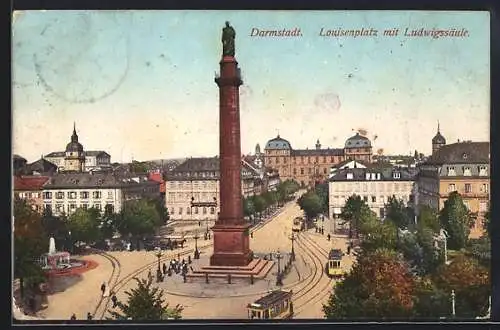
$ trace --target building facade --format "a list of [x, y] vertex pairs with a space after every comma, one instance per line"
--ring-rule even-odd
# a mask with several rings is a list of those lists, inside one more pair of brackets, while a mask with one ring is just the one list
[[481, 236], [483, 229], [482, 222], [490, 200], [490, 149], [489, 142], [474, 142], [466, 141], [440, 146], [427, 161], [419, 166], [418, 185], [418, 204], [429, 206], [438, 211], [442, 209], [450, 193], [456, 191], [461, 195], [465, 204], [473, 214], [477, 214], [477, 219], [471, 231], [471, 236], [476, 237]]
[[[188, 159], [173, 170], [166, 173], [165, 192], [166, 207], [168, 208], [171, 220], [189, 220], [198, 221], [202, 220], [215, 221], [219, 210], [219, 194], [220, 190], [219, 173], [219, 157], [213, 157], [211, 158], [192, 158]], [[268, 174], [264, 171], [260, 171], [243, 159], [241, 172], [242, 188], [241, 194], [245, 197], [247, 197], [259, 194], [268, 189], [276, 189], [276, 182], [277, 173], [273, 173], [268, 181]]]
[[13, 186], [14, 188], [14, 195], [19, 198], [27, 201], [32, 207], [36, 211], [41, 214], [44, 208], [44, 202], [42, 197], [43, 189], [44, 184], [50, 179], [46, 176], [14, 176]]
[[277, 170], [281, 180], [293, 179], [303, 186], [310, 186], [327, 180], [330, 173], [330, 168], [335, 165], [347, 160], [359, 160], [368, 162], [372, 162], [372, 146], [369, 139], [357, 133], [357, 134], [347, 139], [343, 148], [322, 148], [318, 139], [314, 149], [293, 149], [289, 141], [278, 136], [268, 141], [264, 150], [264, 165]]
[[160, 183], [147, 179], [147, 177], [118, 177], [110, 173], [68, 173], [57, 173], [44, 184], [42, 194], [44, 207], [50, 209], [54, 215], [58, 216], [62, 214], [71, 214], [78, 208], [83, 208], [85, 209], [93, 207], [103, 212], [108, 204], [116, 212], [120, 212], [123, 206], [126, 201], [144, 198], [160, 198]]
[[337, 168], [332, 171], [329, 181], [329, 209], [330, 215], [338, 219], [348, 198], [354, 194], [360, 196], [377, 216], [383, 219], [385, 216], [385, 205], [390, 197], [394, 196], [399, 199], [403, 200], [406, 204], [413, 202], [413, 199], [416, 171], [405, 168], [390, 166], [367, 166], [366, 164], [356, 161], [346, 161]]
[[86, 172], [94, 170], [107, 169], [111, 168], [111, 158], [109, 154], [103, 151], [84, 151], [83, 145], [78, 140], [78, 136], [76, 132], [76, 126], [75, 124], [71, 140], [67, 145], [65, 151], [52, 152], [46, 155], [42, 158], [52, 163], [57, 166], [58, 171]]

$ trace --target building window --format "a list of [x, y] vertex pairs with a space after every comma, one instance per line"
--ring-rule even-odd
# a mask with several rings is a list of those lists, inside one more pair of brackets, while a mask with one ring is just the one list
[[194, 214], [198, 214], [198, 207], [194, 207]]
[[487, 176], [487, 167], [485, 166], [480, 166], [479, 169], [479, 175], [482, 176]]
[[68, 192], [67, 195], [69, 199], [76, 199], [77, 195], [78, 194], [74, 191], [70, 191], [72, 192]]
[[324, 174], [327, 174], [327, 168], [324, 168], [323, 171]]
[[467, 183], [465, 185], [465, 193], [470, 193], [472, 192], [472, 188], [471, 184]]
[[384, 196], [380, 196], [380, 202], [385, 204], [385, 201]]
[[101, 204], [94, 204], [94, 206], [93, 207], [100, 211], [101, 211], [102, 207], [101, 209]]
[[46, 199], [52, 199], [52, 192], [43, 192], [43, 198]]
[[62, 213], [64, 210], [64, 205], [62, 204], [56, 204], [55, 209], [57, 213]]
[[488, 184], [481, 184], [480, 188], [480, 192], [483, 193], [488, 193]]
[[319, 158], [317, 155], [315, 158], [315, 162], [318, 163], [319, 162]]
[[64, 199], [64, 192], [57, 192], [56, 195], [56, 199]]
[[296, 168], [293, 168], [293, 173], [295, 176], [297, 171]]
[[108, 194], [107, 198], [109, 199], [113, 199], [113, 192], [112, 191], [108, 191]]
[[301, 168], [300, 170], [300, 174], [303, 175], [304, 175], [304, 168]]
[[448, 167], [448, 176], [454, 176], [456, 175], [455, 168], [453, 167]]
[[179, 213], [177, 214], [182, 215], [183, 213], [183, 209], [181, 206], [179, 209]]
[[368, 202], [368, 197], [367, 196], [363, 196], [363, 200], [366, 202]]
[[464, 167], [463, 170], [463, 175], [466, 176], [471, 176], [471, 168], [469, 167]]
[[88, 208], [88, 204], [84, 203], [86, 204], [82, 204], [81, 207], [85, 210], [89, 209]]
[[80, 193], [80, 199], [88, 199], [89, 197], [89, 193], [87, 191], [83, 191], [81, 192]]
[[186, 210], [186, 212], [189, 216], [191, 213], [191, 207], [187, 207]]
[[450, 193], [456, 191], [456, 187], [455, 184], [449, 184], [448, 187], [448, 192]]
[[101, 191], [94, 191], [93, 194], [93, 198], [96, 199], [100, 199], [101, 197]]
[[308, 168], [308, 174], [311, 174], [312, 173], [312, 169], [310, 168]]
[[376, 196], [371, 196], [372, 203], [376, 203]]
[[216, 208], [212, 207], [210, 209], [210, 214], [213, 214], [211, 215], [215, 214], [215, 209]]
[[276, 159], [276, 164], [279, 164], [280, 163], [280, 159], [278, 156]]
[[77, 205], [73, 203], [72, 202], [69, 206], [70, 211], [74, 211], [77, 207]]
[[45, 205], [45, 209], [48, 211], [52, 211], [52, 204], [48, 203], [46, 204]]
[[207, 214], [207, 209], [208, 208], [204, 207], [202, 209], [202, 214]]

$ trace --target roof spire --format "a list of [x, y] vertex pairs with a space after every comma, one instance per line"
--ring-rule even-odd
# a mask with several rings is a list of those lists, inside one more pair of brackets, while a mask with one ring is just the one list
[[438, 119], [437, 133], [440, 133], [440, 124]]
[[277, 130], [278, 132], [277, 138], [280, 138], [279, 129]]
[[78, 136], [76, 132], [76, 122], [74, 122], [74, 127], [73, 132], [71, 137], [71, 141], [74, 142], [78, 142]]

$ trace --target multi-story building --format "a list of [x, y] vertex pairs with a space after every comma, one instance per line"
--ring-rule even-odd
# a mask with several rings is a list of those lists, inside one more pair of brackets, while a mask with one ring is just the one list
[[27, 164], [27, 160], [24, 158], [18, 155], [14, 154], [13, 157], [13, 169], [14, 173], [19, 173], [25, 168]]
[[329, 181], [329, 209], [330, 215], [336, 218], [341, 214], [342, 208], [345, 204], [348, 198], [354, 194], [360, 196], [375, 213], [381, 218], [385, 218], [385, 205], [390, 197], [394, 196], [408, 204], [413, 201], [413, 190], [415, 179], [416, 171], [411, 169], [391, 166], [377, 166], [356, 161], [346, 161], [337, 168], [333, 169]]
[[18, 198], [27, 200], [33, 208], [33, 209], [42, 214], [44, 205], [42, 196], [43, 186], [50, 178], [46, 176], [14, 176], [14, 180], [13, 184], [14, 188], [14, 193]]
[[[219, 209], [218, 203], [220, 190], [219, 181], [219, 157], [213, 157], [211, 158], [190, 158], [171, 171], [166, 173], [166, 206], [169, 211], [170, 218], [174, 220], [208, 220], [212, 221], [216, 220]], [[246, 197], [258, 194], [268, 189], [267, 182], [267, 173], [259, 171], [242, 159], [242, 169], [241, 173], [242, 187], [242, 195]], [[273, 181], [272, 184], [275, 185], [275, 175], [272, 176]]]
[[441, 145], [426, 162], [419, 166], [417, 201], [419, 205], [427, 205], [438, 211], [442, 209], [450, 193], [456, 191], [462, 196], [464, 202], [471, 212], [477, 214], [477, 219], [471, 231], [471, 236], [476, 237], [481, 235], [483, 229], [482, 225], [484, 214], [487, 210], [490, 197], [489, 189], [490, 183], [490, 149], [489, 142], [474, 142], [466, 141], [445, 145]]
[[303, 186], [307, 185], [311, 186], [317, 183], [326, 181], [329, 175], [331, 167], [345, 160], [359, 160], [368, 162], [372, 162], [372, 146], [369, 139], [357, 133], [357, 134], [347, 139], [343, 148], [322, 148], [318, 139], [314, 149], [292, 149], [290, 142], [278, 136], [268, 141], [265, 148], [264, 163], [265, 166], [278, 170], [281, 180], [292, 179], [296, 181]]
[[111, 168], [111, 158], [109, 154], [104, 151], [84, 151], [82, 144], [78, 140], [78, 136], [76, 132], [76, 126], [75, 126], [71, 137], [71, 141], [68, 143], [64, 152], [59, 151], [50, 153], [42, 157], [47, 160], [56, 165], [59, 171], [75, 171], [79, 172], [104, 169], [108, 169]]
[[45, 208], [51, 209], [54, 215], [70, 214], [80, 207], [86, 209], [92, 207], [99, 209], [104, 212], [106, 205], [110, 205], [115, 212], [119, 212], [126, 201], [144, 198], [160, 198], [160, 183], [155, 181], [149, 180], [145, 177], [119, 177], [110, 173], [87, 173], [70, 172], [54, 174], [45, 184], [43, 188], [43, 201]]

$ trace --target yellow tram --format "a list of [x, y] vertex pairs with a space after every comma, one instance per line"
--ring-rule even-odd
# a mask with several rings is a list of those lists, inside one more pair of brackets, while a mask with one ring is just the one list
[[297, 217], [293, 220], [293, 224], [292, 231], [295, 232], [300, 232], [304, 230], [304, 223], [303, 218], [299, 217]]
[[342, 277], [344, 276], [344, 272], [342, 268], [342, 260], [343, 252], [339, 249], [332, 249], [329, 254], [329, 257], [327, 265], [327, 275], [331, 277], [336, 278]]
[[292, 291], [276, 290], [263, 297], [260, 298], [247, 306], [249, 319], [284, 319], [291, 318], [293, 314]]

